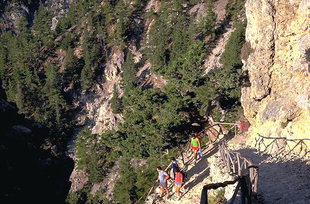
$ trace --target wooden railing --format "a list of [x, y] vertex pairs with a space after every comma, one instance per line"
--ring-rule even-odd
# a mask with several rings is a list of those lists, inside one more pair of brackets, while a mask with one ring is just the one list
[[248, 176], [249, 180], [249, 189], [251, 192], [251, 194], [257, 194], [258, 186], [258, 166], [254, 165], [251, 160], [248, 159], [244, 157], [238, 152], [234, 152], [227, 149], [226, 146], [225, 142], [222, 142], [219, 146], [219, 150], [226, 167], [227, 167], [231, 174], [236, 175], [240, 177], [244, 176]]
[[234, 204], [236, 200], [237, 195], [239, 191], [241, 192], [240, 195], [240, 200], [242, 204], [251, 204], [252, 202], [252, 197], [251, 192], [249, 192], [247, 177], [248, 176], [240, 176], [242, 177], [237, 177], [232, 181], [227, 181], [220, 183], [214, 183], [205, 185], [202, 190], [201, 195], [201, 199], [200, 204], [208, 204], [208, 190], [220, 188], [224, 188], [228, 186], [229, 185], [234, 185], [236, 182], [237, 184], [235, 190], [232, 197], [227, 201], [227, 203], [232, 204]]
[[[187, 166], [195, 159], [191, 158], [193, 159], [186, 161], [185, 162], [184, 153], [185, 155], [188, 149], [189, 143], [185, 145], [184, 146], [184, 147], [180, 149], [179, 154], [179, 158], [181, 158], [181, 161], [183, 165], [183, 169], [182, 167], [181, 171], [185, 171], [187, 170]], [[139, 203], [144, 196], [145, 196], [144, 204], [146, 202], [149, 195], [151, 195], [154, 190], [158, 185], [158, 184], [156, 181], [155, 183], [149, 190], [147, 194], [145, 194], [136, 201], [136, 203]], [[203, 154], [206, 155], [213, 151], [213, 150], [217, 148], [217, 146], [213, 146], [213, 147], [207, 150], [208, 151]], [[204, 150], [209, 146], [211, 142], [208, 142], [203, 149]], [[165, 168], [165, 172], [166, 171], [170, 168], [171, 163]], [[173, 186], [173, 185], [172, 182], [168, 187], [170, 190]], [[219, 140], [217, 140], [214, 144], [216, 144], [221, 141]]]
[[[151, 195], [151, 194], [158, 185], [157, 181], [154, 182], [154, 183], [147, 192], [148, 193], [145, 193], [135, 202], [136, 204], [140, 202], [141, 201], [143, 200], [141, 199], [145, 197], [144, 204], [147, 200], [149, 195]], [[179, 154], [178, 158], [182, 158], [181, 159], [183, 166], [186, 166], [187, 161], [186, 163], [184, 159], [184, 154], [187, 150], [188, 146], [188, 144], [183, 145], [185, 146], [179, 148]], [[163, 170], [167, 172], [170, 167], [171, 167], [171, 163]], [[172, 188], [173, 187], [171, 183], [171, 185], [167, 187], [170, 188]]]
[[272, 155], [277, 158], [282, 157], [289, 159], [293, 156], [305, 159], [309, 159], [309, 155], [310, 149], [307, 144], [307, 141], [309, 145], [310, 143], [310, 138], [298, 139], [291, 139], [283, 137], [268, 137], [258, 134], [258, 136], [255, 141], [255, 146], [258, 150], [260, 154], [265, 153]]
[[[218, 138], [221, 132], [217, 131], [217, 136], [215, 140], [209, 140], [207, 144], [206, 144], [202, 147], [202, 151], [206, 150], [208, 151], [204, 152], [204, 155], [207, 155], [215, 149], [217, 148], [217, 144], [221, 143], [222, 142], [224, 138]], [[207, 130], [216, 126], [223, 125], [228, 125], [231, 127], [227, 130], [229, 131], [232, 131], [233, 129], [235, 136], [236, 134], [236, 127], [237, 127], [235, 123], [230, 123], [214, 122], [213, 124], [208, 126], [198, 133], [196, 134], [203, 136], [203, 137], [207, 136], [206, 130], [207, 132]], [[189, 142], [182, 147], [180, 148], [179, 153], [179, 157], [177, 158], [180, 158], [183, 165], [182, 171], [186, 170], [188, 165], [194, 160], [185, 161], [184, 157], [184, 153], [185, 155], [187, 151], [189, 146]], [[144, 204], [145, 203], [149, 195], [151, 195], [154, 190], [158, 184], [155, 181], [155, 184], [151, 186], [149, 190], [136, 201], [135, 203], [139, 203], [145, 196]], [[165, 168], [165, 171], [169, 170], [170, 164]], [[172, 184], [168, 187], [171, 188], [172, 188]], [[213, 147], [211, 148], [207, 148], [211, 146]]]
[[236, 176], [236, 179], [233, 181], [226, 181], [222, 183], [208, 184], [204, 186], [202, 191], [201, 198], [201, 204], [208, 204], [208, 196], [207, 192], [211, 189], [216, 189], [220, 187], [225, 187], [228, 185], [235, 184], [237, 181], [238, 183], [232, 197], [229, 201], [229, 203], [234, 203], [236, 197], [239, 191], [241, 191], [241, 203], [244, 204], [246, 203], [251, 204], [253, 197], [256, 197], [258, 190], [258, 166], [254, 165], [248, 158], [242, 157], [240, 153], [231, 151], [227, 149], [225, 141], [224, 141], [219, 144], [219, 151], [222, 159], [225, 165], [231, 174]]

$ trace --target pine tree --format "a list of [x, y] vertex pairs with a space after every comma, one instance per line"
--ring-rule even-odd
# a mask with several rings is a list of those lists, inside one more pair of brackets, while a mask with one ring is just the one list
[[96, 50], [97, 46], [92, 44], [92, 40], [89, 32], [86, 30], [84, 34], [83, 48], [83, 52], [85, 64], [82, 70], [81, 75], [81, 85], [83, 90], [89, 89], [93, 84], [95, 79], [95, 69], [97, 64], [96, 63], [98, 59], [96, 56], [97, 54], [95, 48]]
[[122, 112], [123, 111], [123, 107], [122, 100], [123, 99], [119, 98], [118, 93], [116, 89], [116, 87], [114, 87], [113, 94], [113, 96], [110, 102], [111, 102], [112, 111], [114, 114], [118, 114]]
[[129, 160], [125, 159], [121, 161], [120, 169], [120, 173], [121, 177], [116, 183], [116, 187], [114, 188], [114, 192], [113, 192], [119, 203], [131, 203], [137, 198], [136, 191], [136, 185], [135, 187], [136, 177], [135, 171], [132, 167]]
[[216, 14], [213, 10], [213, 4], [211, 3], [209, 3], [207, 9], [207, 15], [202, 19], [201, 20], [198, 25], [198, 28], [197, 28], [200, 35], [205, 36], [210, 35], [214, 37], [215, 33], [216, 19]]
[[33, 29], [36, 40], [41, 41], [43, 45], [50, 47], [53, 45], [54, 38], [55, 34], [55, 32], [51, 30], [52, 20], [53, 15], [52, 14], [47, 8], [45, 8], [43, 4], [40, 4], [40, 5], [37, 11], [36, 11], [33, 23], [33, 25], [32, 29]]
[[66, 53], [66, 54], [64, 61], [65, 71], [65, 76], [69, 81], [73, 81], [73, 83], [78, 83], [80, 80], [81, 69], [84, 67], [83, 60], [80, 60], [75, 56], [73, 48], [69, 47]]
[[0, 35], [0, 79], [4, 80], [4, 75], [6, 71], [6, 65], [8, 62], [8, 51], [6, 47], [6, 42], [5, 38], [6, 40], [5, 34], [1, 34], [3, 35]]
[[48, 109], [46, 110], [48, 115], [49, 113], [52, 118], [49, 119], [54, 119], [56, 122], [56, 124], [61, 125], [61, 121], [62, 113], [63, 109], [66, 108], [66, 103], [63, 97], [61, 92], [61, 88], [59, 74], [57, 73], [57, 69], [58, 69], [55, 65], [51, 64], [48, 64], [46, 68], [46, 82], [44, 86], [43, 92], [47, 98], [47, 103], [46, 105]]
[[122, 74], [124, 86], [125, 91], [125, 95], [127, 93], [135, 87], [136, 77], [136, 73], [135, 64], [133, 60], [133, 56], [131, 52], [129, 50], [128, 52], [124, 63], [122, 66], [123, 72]]
[[242, 65], [241, 56], [240, 58], [241, 51], [245, 38], [245, 27], [244, 23], [240, 23], [236, 25], [236, 29], [231, 35], [226, 45], [225, 46], [225, 50], [222, 55], [220, 59], [220, 61], [224, 66], [227, 69], [229, 69], [233, 67], [236, 68], [240, 68]]

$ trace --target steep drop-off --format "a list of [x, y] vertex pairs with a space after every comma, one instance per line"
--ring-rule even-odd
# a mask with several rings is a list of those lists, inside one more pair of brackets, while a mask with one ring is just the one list
[[[199, 132], [209, 121], [210, 115], [217, 121], [235, 122], [242, 113], [240, 106], [240, 79], [242, 63], [239, 56], [244, 39], [245, 25], [243, 11], [244, 0], [207, 0], [191, 1], [187, 0], [169, 1], [152, 0], [148, 1], [133, 0], [125, 1], [85, 1], [81, 0], [67, 1], [28, 1], [16, 0], [11, 2], [7, 2], [1, 10], [0, 76], [9, 101], [16, 104], [20, 112], [30, 119], [48, 126], [51, 131], [42, 137], [45, 143], [52, 143], [46, 148], [65, 146], [69, 139], [70, 154], [76, 163], [71, 178], [71, 193], [66, 201], [71, 203], [86, 202], [111, 202], [128, 203], [137, 201], [153, 183], [156, 174], [154, 170], [157, 165], [166, 165], [170, 156], [175, 156], [179, 147], [187, 143], [190, 135]], [[71, 139], [72, 132], [77, 134], [76, 143]]]
[[47, 128], [41, 124], [27, 119], [22, 115], [17, 113], [17, 109], [15, 105], [6, 101], [6, 96], [0, 86], [0, 119], [1, 123], [0, 128], [0, 158], [1, 162], [0, 167], [1, 182], [0, 193], [0, 197], [1, 203], [64, 203], [70, 188], [70, 183], [69, 178], [74, 166], [73, 162], [70, 158], [65, 156], [56, 148], [52, 147], [53, 151], [45, 145], [42, 136], [47, 134]]

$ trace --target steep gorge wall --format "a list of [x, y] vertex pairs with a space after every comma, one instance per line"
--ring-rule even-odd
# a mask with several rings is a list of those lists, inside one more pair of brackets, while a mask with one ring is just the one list
[[244, 71], [248, 70], [249, 78], [251, 85], [242, 89], [242, 104], [246, 118], [250, 121], [252, 142], [258, 133], [265, 136], [272, 136], [292, 138], [310, 138], [310, 107], [309, 103], [310, 85], [310, 76], [309, 63], [306, 59], [306, 52], [310, 47], [310, 11], [310, 2], [307, 0], [247, 0], [246, 5], [247, 26], [246, 30], [247, 52], [250, 54], [244, 58]]

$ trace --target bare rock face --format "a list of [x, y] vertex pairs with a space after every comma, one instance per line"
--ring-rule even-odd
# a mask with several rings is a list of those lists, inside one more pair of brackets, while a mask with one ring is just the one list
[[[111, 98], [112, 100], [114, 87], [120, 92], [119, 94], [122, 95], [121, 83], [121, 67], [124, 60], [124, 52], [115, 47], [111, 47], [111, 55], [107, 63], [104, 71], [105, 81], [103, 84], [97, 86], [94, 91], [94, 94], [84, 94], [81, 101], [83, 105], [85, 103], [84, 110], [86, 112], [86, 116], [92, 123], [92, 134], [101, 134], [108, 130], [117, 129], [117, 124], [123, 121], [121, 114], [113, 114], [110, 102]], [[80, 122], [84, 124], [86, 118], [80, 118]]]
[[[94, 87], [93, 93], [83, 93], [78, 103], [83, 107], [83, 110], [78, 117], [79, 123], [89, 125], [92, 129], [92, 134], [101, 134], [109, 130], [117, 129], [119, 123], [123, 122], [122, 114], [114, 114], [110, 102], [113, 96], [114, 86], [120, 93], [118, 94], [122, 95], [121, 82], [121, 69], [124, 59], [124, 52], [116, 47], [112, 47], [108, 62], [106, 64], [104, 72], [105, 82]], [[70, 192], [76, 192], [84, 188], [88, 184], [89, 180], [87, 173], [83, 170], [79, 170], [76, 165], [70, 177], [71, 185]], [[114, 186], [118, 176], [116, 173], [119, 165], [115, 165], [114, 170], [108, 177], [101, 182], [92, 186], [91, 194], [95, 194], [99, 190], [104, 188], [107, 192], [107, 197], [111, 199]], [[68, 156], [69, 156], [76, 161], [74, 143], [75, 138], [74, 137], [68, 146]]]
[[55, 30], [57, 26], [57, 24], [60, 18], [64, 16], [68, 11], [70, 4], [73, 0], [48, 0], [45, 2], [46, 4], [54, 14], [55, 15], [52, 19], [52, 23], [51, 30]]
[[195, 16], [195, 19], [196, 21], [200, 21], [204, 16], [205, 18], [205, 16], [207, 12], [206, 5], [205, 3], [201, 3], [199, 4], [198, 4], [194, 6], [189, 10], [189, 14]]
[[306, 0], [247, 0], [246, 5], [247, 26], [246, 31], [246, 40], [250, 45], [250, 54], [244, 62], [244, 70], [248, 70], [251, 85], [242, 89], [242, 104], [245, 115], [252, 125], [251, 131], [253, 139], [258, 133], [265, 136], [272, 136], [294, 138], [309, 138], [310, 126], [309, 93], [310, 95], [310, 75], [305, 54], [310, 47], [310, 33], [309, 29], [310, 23], [310, 2]]
[[[0, 16], [4, 19], [3, 20], [0, 24], [0, 27], [7, 29], [5, 30], [10, 30], [14, 32], [18, 32], [17, 26], [21, 20], [26, 20], [31, 23], [34, 17], [34, 15], [36, 11], [39, 4], [35, 6], [31, 6], [27, 7], [23, 2], [17, 2], [15, 3], [10, 3], [6, 11], [3, 13], [0, 12]], [[58, 22], [60, 18], [64, 16], [68, 11], [70, 5], [73, 0], [46, 0], [43, 5], [50, 11], [52, 12], [54, 16], [52, 19], [52, 23], [51, 30], [55, 30]]]
[[70, 192], [77, 192], [83, 189], [88, 182], [88, 175], [84, 172], [86, 171], [78, 170], [77, 171], [76, 167], [70, 176], [71, 185]]
[[17, 33], [19, 32], [17, 28], [20, 21], [24, 20], [28, 21], [31, 17], [31, 14], [28, 8], [22, 4], [14, 3], [13, 3], [8, 6], [7, 11], [3, 12], [5, 13], [0, 13], [0, 15], [4, 21], [0, 22], [0, 27], [13, 32]]

